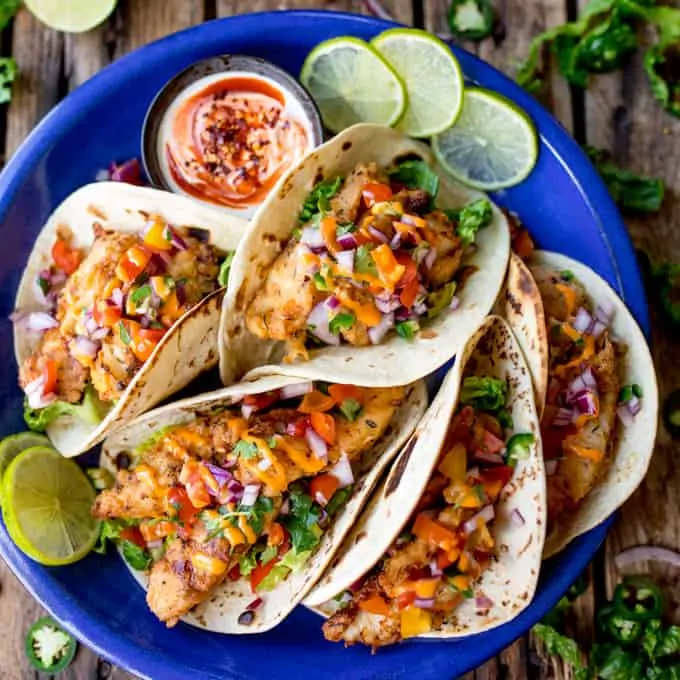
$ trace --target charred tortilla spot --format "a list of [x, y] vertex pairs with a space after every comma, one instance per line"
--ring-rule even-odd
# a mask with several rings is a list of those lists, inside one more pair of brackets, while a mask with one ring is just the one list
[[324, 175], [323, 168], [318, 168], [314, 179], [314, 183], [315, 185], [323, 181], [324, 179]]
[[367, 532], [365, 531], [361, 531], [357, 536], [355, 539], [355, 544], [357, 544], [365, 538], [366, 538], [367, 534]]
[[245, 304], [246, 291], [244, 286], [241, 286], [236, 295], [235, 304], [237, 308], [243, 308]]
[[343, 151], [347, 151], [352, 148], [352, 143], [351, 141], [347, 141], [343, 143], [342, 147], [341, 147]]
[[263, 236], [263, 240], [267, 243], [273, 243], [277, 242], [277, 238], [274, 234], [270, 233], [265, 233]]
[[393, 160], [393, 165], [399, 165], [404, 162], [411, 160], [420, 161], [425, 160], [418, 154], [414, 152], [410, 152], [402, 154], [396, 156]]
[[409, 441], [406, 445], [399, 458], [399, 460], [388, 482], [385, 492], [385, 498], [389, 497], [399, 486], [411, 456], [413, 450], [418, 440], [418, 436], [416, 433]]
[[522, 306], [520, 301], [512, 294], [510, 290], [507, 290], [506, 295], [506, 299], [508, 303], [512, 309], [514, 313], [520, 315], [522, 311]]

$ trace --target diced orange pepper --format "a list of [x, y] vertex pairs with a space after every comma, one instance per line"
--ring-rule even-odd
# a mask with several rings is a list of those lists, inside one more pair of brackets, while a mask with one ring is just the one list
[[401, 218], [401, 222], [409, 226], [414, 226], [420, 229], [424, 229], [427, 225], [427, 221], [423, 218], [419, 216], [412, 214], [404, 214]]
[[463, 551], [460, 556], [458, 563], [458, 568], [464, 573], [470, 570], [471, 566], [472, 566], [470, 556], [467, 551]]
[[415, 582], [415, 592], [418, 598], [422, 598], [426, 599], [433, 598], [439, 584], [440, 580], [439, 578], [429, 578], [427, 579], [420, 579]]
[[173, 248], [168, 227], [164, 222], [157, 218], [149, 228], [144, 236], [144, 241], [146, 245], [157, 250], [164, 251], [168, 251]]
[[459, 503], [460, 507], [467, 508], [480, 508], [483, 504], [483, 500], [480, 495], [477, 489], [473, 488], [469, 488], [462, 498]]
[[438, 550], [436, 557], [436, 566], [441, 570], [445, 569], [455, 562], [458, 558], [458, 553], [452, 560], [449, 554], [453, 551], [448, 551]]
[[302, 413], [309, 414], [316, 412], [324, 412], [328, 411], [335, 406], [335, 400], [332, 396], [324, 394], [318, 390], [314, 390], [305, 394], [302, 401], [298, 407], [298, 411]]
[[390, 247], [385, 243], [369, 251], [375, 263], [380, 278], [389, 289], [393, 290], [405, 273], [405, 267], [398, 263]]
[[[124, 327], [130, 340], [128, 344], [135, 357], [143, 362], [147, 360], [166, 331], [159, 329], [143, 329], [138, 322], [131, 320], [123, 320], [120, 322]], [[120, 330], [121, 338], [123, 334]]]
[[453, 447], [445, 456], [439, 465], [437, 469], [451, 481], [455, 481], [464, 482], [466, 476], [467, 464], [467, 453], [464, 445], [460, 443], [456, 443]]
[[141, 245], [133, 245], [122, 255], [117, 264], [115, 272], [117, 277], [124, 283], [129, 283], [135, 280], [146, 268], [151, 258], [151, 253], [148, 249]]
[[47, 359], [44, 363], [43, 374], [44, 378], [43, 395], [49, 395], [57, 392], [58, 386], [58, 369], [57, 362], [52, 359]]
[[144, 539], [147, 543], [164, 538], [176, 532], [177, 528], [177, 524], [175, 522], [163, 521], [157, 522], [143, 522], [138, 526]]
[[80, 264], [83, 258], [83, 253], [79, 250], [71, 247], [67, 241], [58, 237], [52, 247], [52, 257], [56, 266], [68, 275], [73, 274]]
[[578, 331], [570, 324], [565, 322], [565, 323], [560, 324], [560, 332], [564, 333], [568, 337], [573, 341], [577, 341], [581, 338], [583, 334]]
[[267, 541], [269, 545], [278, 546], [284, 542], [285, 538], [285, 530], [281, 524], [277, 522], [273, 522], [270, 527], [268, 534], [268, 539]]
[[380, 596], [376, 594], [373, 594], [368, 597], [359, 601], [358, 606], [361, 610], [374, 614], [384, 616], [388, 616], [390, 613], [390, 608], [387, 602]]
[[567, 308], [568, 315], [572, 315], [576, 311], [578, 299], [578, 297], [575, 289], [569, 285], [558, 283], [556, 287], [563, 297]]
[[246, 432], [247, 428], [247, 422], [244, 418], [238, 417], [232, 417], [227, 420], [227, 426], [231, 435], [235, 441], [241, 438], [242, 434]]
[[362, 196], [367, 207], [372, 207], [375, 203], [387, 201], [392, 197], [393, 193], [389, 185], [378, 183], [366, 183], [362, 189]]
[[339, 249], [336, 236], [337, 236], [337, 221], [335, 217], [327, 216], [320, 220], [319, 226], [322, 237], [329, 252], [336, 253]]
[[471, 585], [471, 581], [470, 577], [464, 574], [460, 574], [451, 578], [450, 581], [451, 585], [459, 591], [461, 592], [468, 591]]
[[361, 403], [362, 394], [363, 394], [360, 388], [353, 385], [335, 384], [331, 384], [328, 388], [328, 392], [334, 399], [337, 404], [340, 404], [347, 399], [353, 399]]
[[361, 303], [354, 300], [348, 295], [342, 291], [338, 290], [336, 296], [342, 305], [354, 313], [359, 321], [370, 327], [376, 326], [382, 321], [382, 316], [380, 312], [372, 301]]
[[567, 374], [572, 368], [577, 367], [591, 359], [594, 355], [595, 351], [595, 341], [592, 335], [582, 335], [583, 347], [581, 354], [570, 361], [564, 364], [555, 367], [554, 372], [556, 376], [561, 377]]
[[457, 544], [457, 536], [454, 532], [423, 513], [420, 513], [415, 520], [413, 527], [413, 533], [420, 539], [433, 544], [444, 550], [449, 550]]
[[398, 233], [412, 237], [416, 244], [416, 245], [420, 244], [423, 240], [418, 231], [416, 227], [412, 225], [397, 221], [398, 222], [393, 222], [393, 226]]
[[333, 474], [324, 474], [313, 478], [310, 483], [310, 493], [312, 498], [324, 506], [329, 502], [339, 486], [339, 481]]
[[566, 450], [573, 451], [577, 456], [591, 460], [595, 462], [600, 462], [603, 456], [603, 452], [597, 449], [588, 447], [574, 446], [568, 446]]
[[182, 314], [183, 310], [179, 304], [176, 292], [174, 290], [164, 302], [161, 308], [161, 314], [160, 318], [163, 324], [167, 327], [172, 326], [179, 318]]
[[312, 427], [319, 436], [327, 443], [331, 445], [335, 444], [336, 440], [336, 425], [335, 420], [332, 415], [326, 413], [316, 412], [312, 412], [310, 418]]

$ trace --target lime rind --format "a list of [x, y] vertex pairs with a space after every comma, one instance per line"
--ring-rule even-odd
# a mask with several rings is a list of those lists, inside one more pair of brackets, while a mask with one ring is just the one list
[[536, 131], [530, 118], [512, 102], [499, 94], [482, 88], [470, 87], [465, 90], [463, 108], [455, 126], [432, 138], [432, 147], [439, 163], [451, 176], [471, 187], [485, 191], [491, 191], [509, 187], [520, 183], [529, 175], [536, 163], [538, 155], [538, 141]]
[[301, 70], [300, 81], [309, 91], [320, 110], [324, 124], [331, 132], [337, 133], [354, 124], [363, 122], [395, 126], [406, 111], [407, 100], [405, 86], [396, 72], [373, 47], [357, 38], [344, 37], [329, 40], [317, 45], [308, 56]]
[[464, 78], [460, 64], [446, 43], [431, 34], [419, 29], [396, 28], [385, 31], [372, 40], [371, 44], [395, 70], [402, 79], [406, 87], [408, 103], [405, 113], [397, 125], [398, 129], [411, 137], [424, 138], [440, 133], [454, 125], [463, 105]]
[[61, 566], [76, 562], [89, 553], [97, 541], [100, 523], [90, 515], [96, 493], [86, 476], [74, 461], [64, 458], [51, 448], [37, 446], [24, 451], [12, 461], [5, 472], [2, 482], [4, 503], [1, 511], [8, 533], [17, 546], [32, 559], [46, 566]]
[[24, 3], [31, 13], [47, 26], [56, 30], [77, 33], [84, 32], [92, 29], [105, 21], [116, 8], [117, 0], [24, 0]]
[[51, 447], [50, 440], [44, 435], [29, 431], [27, 431], [5, 437], [0, 443], [0, 506], [2, 502], [2, 487], [1, 480], [4, 472], [14, 458], [16, 458], [23, 450], [37, 446]]

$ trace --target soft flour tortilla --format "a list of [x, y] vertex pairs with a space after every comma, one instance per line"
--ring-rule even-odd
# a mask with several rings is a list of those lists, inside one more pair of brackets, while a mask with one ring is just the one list
[[[263, 340], [249, 333], [245, 324], [247, 308], [260, 288], [269, 268], [297, 226], [301, 207], [308, 194], [318, 181], [348, 174], [358, 163], [374, 161], [384, 168], [410, 157], [418, 157], [435, 166], [430, 148], [412, 140], [395, 130], [381, 126], [362, 124], [348, 129], [309, 154], [281, 180], [262, 206], [234, 259], [220, 324], [220, 369], [223, 382], [229, 384], [257, 366], [250, 376], [277, 373], [370, 386], [393, 386], [412, 382], [434, 371], [458, 352], [492, 307], [504, 278], [509, 252], [509, 232], [505, 215], [494, 205], [492, 222], [478, 233], [478, 251], [463, 260], [463, 265], [475, 266], [477, 270], [467, 281], [459, 295], [460, 305], [454, 312], [444, 311], [409, 343], [392, 332], [377, 346], [358, 347], [347, 344], [310, 350], [308, 361], [274, 367], [265, 364], [278, 364], [283, 358], [283, 343]], [[443, 172], [439, 172], [441, 180], [437, 203], [439, 207], [456, 209], [484, 195], [447, 180]]]
[[[249, 626], [238, 625], [237, 618], [255, 598], [247, 578], [235, 582], [228, 580], [214, 592], [211, 598], [182, 619], [187, 623], [216, 632], [234, 634], [250, 634], [266, 631], [280, 623], [303, 598], [321, 575], [348, 532], [383, 471], [414, 431], [427, 406], [427, 393], [423, 382], [419, 381], [406, 387], [405, 396], [383, 438], [363, 454], [359, 462], [353, 495], [326, 531], [318, 548], [303, 570], [291, 575], [272, 591], [262, 594], [263, 603], [258, 609], [253, 623]], [[262, 393], [305, 380], [283, 376], [270, 376], [164, 406], [146, 414], [116, 432], [105, 441], [102, 448], [101, 465], [114, 472], [116, 456], [123, 451], [130, 452], [159, 430], [168, 426], [192, 421], [200, 413], [239, 401], [245, 395]], [[137, 580], [145, 589], [147, 585], [146, 573], [130, 569]]]
[[[532, 600], [538, 580], [547, 516], [545, 478], [540, 440], [539, 421], [535, 408], [530, 374], [519, 348], [506, 322], [492, 315], [470, 340], [461, 358], [451, 370], [422, 422], [394, 465], [387, 478], [350, 534], [329, 569], [305, 600], [305, 604], [326, 617], [322, 604], [348, 588], [378, 562], [409, 519], [433, 472], [456, 408], [463, 378], [469, 375], [489, 376], [506, 380], [509, 386], [508, 405], [516, 432], [532, 432], [536, 438], [526, 459], [518, 461], [514, 475], [499, 499], [492, 531], [500, 554], [473, 587], [475, 593], [489, 597], [495, 604], [487, 611], [477, 611], [474, 600], [466, 600], [453, 611], [441, 628], [422, 637], [453, 638], [481, 632], [498, 626], [517, 616]], [[519, 510], [526, 523], [519, 525], [512, 516], [515, 510]]]
[[[610, 327], [614, 339], [625, 344], [628, 350], [621, 359], [620, 376], [623, 384], [636, 383], [643, 387], [642, 409], [630, 427], [623, 427], [620, 422], [616, 426], [613, 462], [608, 473], [586, 498], [575, 514], [562, 514], [551, 529], [546, 541], [544, 556], [549, 557], [560, 551], [575, 538], [598, 525], [608, 517], [630, 497], [643, 480], [652, 456], [657, 427], [658, 409], [658, 394], [654, 365], [645, 337], [631, 314], [619, 297], [605, 281], [588, 267], [563, 255], [545, 251], [536, 251], [529, 261], [529, 270], [534, 266], [545, 266], [558, 271], [569, 270], [583, 286], [595, 308], [599, 301], [609, 300], [615, 311]], [[528, 354], [541, 354], [529, 360], [530, 365], [546, 366], [546, 379], [549, 349], [539, 290], [533, 278], [527, 279], [525, 273], [514, 282], [509, 281], [509, 290], [517, 305], [518, 314], [507, 314], [510, 323]], [[547, 380], [536, 384], [536, 389], [542, 391], [539, 397], [540, 403], [546, 403]], [[537, 328], [535, 337], [526, 338], [527, 328], [529, 333]]]
[[[69, 196], [54, 212], [38, 236], [18, 288], [14, 309], [24, 312], [40, 311], [45, 306], [35, 282], [40, 271], [51, 264], [51, 251], [59, 225], [65, 225], [73, 232], [73, 246], [86, 248], [94, 242], [92, 226], [97, 222], [107, 229], [124, 233], [141, 232], [149, 214], [156, 214], [173, 225], [202, 228], [210, 231], [212, 244], [223, 251], [233, 251], [247, 227], [247, 222], [202, 205], [189, 199], [161, 191], [114, 182], [101, 182], [85, 186]], [[65, 456], [71, 457], [83, 453], [101, 441], [114, 428], [142, 413], [185, 386], [203, 371], [215, 366], [218, 360], [217, 347], [219, 318], [224, 289], [213, 293], [179, 319], [165, 335], [133, 379], [123, 395], [98, 425], [89, 425], [73, 417], [61, 417], [47, 428], [47, 433], [55, 447]], [[40, 334], [28, 331], [20, 324], [14, 324], [14, 344], [17, 363], [21, 365], [37, 347], [41, 338]]]

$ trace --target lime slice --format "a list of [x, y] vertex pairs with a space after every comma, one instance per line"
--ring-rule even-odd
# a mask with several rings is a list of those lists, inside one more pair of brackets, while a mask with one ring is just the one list
[[25, 450], [10, 463], [3, 477], [3, 517], [8, 533], [17, 546], [31, 558], [44, 565], [55, 566], [70, 564], [81, 559], [90, 552], [98, 538], [99, 522], [91, 516], [91, 509], [96, 493], [85, 475], [74, 461], [64, 458], [52, 449], [39, 446]]
[[455, 126], [432, 138], [433, 150], [440, 164], [455, 178], [472, 187], [488, 191], [513, 186], [526, 178], [536, 164], [538, 153], [538, 143], [536, 131], [527, 114], [510, 101], [498, 94], [479, 88], [466, 88], [462, 110]]
[[443, 41], [424, 31], [416, 29], [390, 29], [377, 36], [371, 43], [400, 76], [406, 86], [408, 101], [408, 106], [397, 127], [411, 137], [429, 137], [444, 131], [454, 124], [462, 108], [464, 83], [462, 71], [458, 62], [448, 47]]
[[1, 481], [4, 471], [14, 458], [24, 450], [32, 447], [39, 446], [50, 448], [51, 444], [49, 440], [46, 436], [32, 432], [27, 431], [12, 435], [7, 437], [0, 442], [0, 504], [2, 500], [2, 486]]
[[117, 0], [23, 0], [26, 7], [42, 22], [51, 28], [62, 31], [78, 33], [87, 31], [97, 26], [107, 19], [116, 6]]
[[361, 40], [349, 36], [326, 41], [317, 45], [307, 57], [301, 71], [300, 81], [309, 91], [319, 108], [325, 125], [331, 131], [336, 133], [357, 123], [373, 123], [393, 126], [400, 120], [406, 108], [407, 99], [404, 85], [396, 73], [373, 48]]

